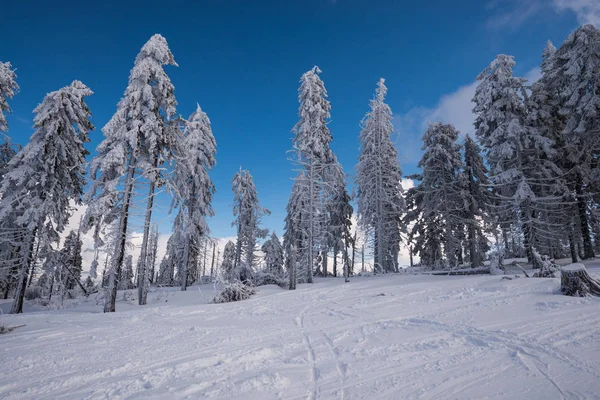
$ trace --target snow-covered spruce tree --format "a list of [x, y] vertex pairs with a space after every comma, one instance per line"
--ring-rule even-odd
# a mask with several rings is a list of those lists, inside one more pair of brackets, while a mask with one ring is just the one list
[[65, 227], [71, 214], [70, 200], [79, 205], [85, 184], [85, 157], [88, 153], [83, 144], [89, 141], [88, 132], [94, 128], [89, 120], [90, 112], [84, 101], [85, 97], [91, 95], [92, 91], [81, 82], [75, 80], [71, 85], [54, 92], [49, 93], [35, 110], [34, 126], [36, 130], [25, 147], [10, 161], [0, 189], [2, 200], [0, 204], [0, 221], [13, 221], [19, 229], [18, 235], [20, 248], [17, 287], [11, 313], [22, 313], [23, 298], [28, 272], [31, 266], [35, 241], [39, 239], [42, 253], [48, 253], [52, 243], [58, 242], [60, 233]]
[[283, 276], [284, 252], [283, 247], [277, 235], [273, 232], [270, 238], [263, 243], [261, 249], [264, 254], [266, 267], [266, 272], [278, 276]]
[[[18, 268], [14, 261], [15, 255], [19, 253], [19, 248], [12, 245], [11, 241], [4, 240], [0, 240], [0, 291], [0, 297], [6, 299], [15, 282], [15, 273]], [[16, 74], [9, 62], [4, 63], [0, 61], [0, 133], [8, 131], [8, 125], [6, 120], [5, 113], [11, 112], [8, 102], [18, 92], [19, 88], [16, 82]], [[4, 135], [4, 142], [0, 147], [0, 185], [7, 170], [7, 166], [19, 149], [15, 149], [8, 137]], [[8, 234], [9, 238], [17, 228], [12, 221], [6, 219], [2, 221], [3, 236]]]
[[465, 213], [465, 218], [464, 222], [467, 230], [467, 244], [471, 266], [474, 268], [481, 266], [483, 261], [483, 254], [488, 250], [487, 246], [482, 247], [487, 241], [483, 228], [486, 224], [490, 224], [488, 212], [492, 201], [490, 197], [489, 184], [487, 175], [488, 171], [484, 163], [479, 146], [468, 134], [464, 142], [464, 167], [463, 174], [465, 181], [464, 193], [463, 194]]
[[290, 290], [295, 289], [297, 281], [306, 282], [308, 274], [306, 270], [311, 265], [307, 263], [308, 259], [305, 255], [307, 253], [308, 241], [308, 217], [307, 212], [309, 204], [309, 194], [308, 187], [309, 183], [306, 177], [306, 172], [302, 169], [294, 180], [291, 193], [286, 208], [287, 213], [285, 219], [285, 223], [283, 239], [286, 258], [287, 271], [290, 278]]
[[371, 109], [362, 121], [362, 128], [359, 139], [361, 146], [356, 176], [358, 213], [359, 223], [365, 231], [371, 235], [374, 248], [374, 267], [376, 272], [391, 272], [397, 268], [397, 262], [391, 257], [385, 255], [390, 252], [397, 254], [399, 250], [400, 230], [400, 217], [405, 208], [402, 195], [401, 178], [402, 173], [397, 158], [397, 152], [392, 141], [394, 130], [392, 122], [392, 111], [385, 101], [387, 89], [384, 83], [384, 79], [380, 79], [374, 97], [369, 104]]
[[228, 241], [224, 248], [223, 255], [223, 260], [221, 266], [221, 271], [222, 279], [226, 282], [231, 282], [235, 280], [234, 275], [235, 264], [236, 250], [236, 246], [232, 241]]
[[108, 223], [118, 219], [118, 235], [113, 252], [104, 312], [114, 312], [117, 290], [116, 279], [119, 275], [124, 259], [130, 209], [136, 171], [149, 182], [148, 202], [145, 215], [141, 255], [138, 263], [139, 275], [139, 305], [146, 304], [148, 282], [146, 256], [155, 187], [162, 180], [161, 167], [163, 163], [172, 161], [175, 143], [178, 137], [177, 128], [172, 120], [176, 112], [176, 103], [173, 85], [162, 67], [166, 65], [177, 65], [164, 37], [156, 34], [143, 46], [130, 73], [129, 82], [123, 97], [118, 104], [116, 112], [103, 129], [105, 140], [98, 146], [97, 153], [91, 164], [93, 184], [87, 198], [88, 208], [83, 228], [88, 229], [93, 225]]
[[531, 247], [537, 247], [540, 240], [554, 234], [554, 229], [544, 217], [560, 199], [561, 192], [560, 183], [557, 179], [560, 170], [554, 163], [554, 141], [541, 130], [528, 126], [526, 121], [527, 115], [525, 105], [527, 94], [524, 89], [525, 80], [511, 75], [515, 63], [512, 56], [500, 55], [478, 76], [479, 83], [473, 101], [476, 105], [474, 111], [477, 116], [475, 123], [476, 134], [487, 152], [486, 156], [490, 167], [490, 179], [496, 200], [495, 211], [501, 224], [511, 224], [519, 227], [523, 235], [523, 242], [528, 259], [533, 260]]
[[460, 146], [457, 142], [459, 133], [453, 125], [438, 123], [430, 123], [429, 127], [423, 137], [423, 147], [424, 153], [418, 165], [422, 170], [421, 181], [415, 190], [420, 194], [415, 201], [417, 210], [421, 215], [414, 221], [411, 234], [413, 238], [422, 233], [427, 240], [427, 232], [435, 232], [439, 235], [445, 256], [444, 260], [440, 259], [441, 254], [437, 253], [439, 246], [432, 246], [437, 250], [432, 254], [423, 254], [429, 250], [423, 241], [416, 241], [415, 249], [421, 254], [421, 259], [426, 262], [434, 262], [427, 267], [436, 267], [441, 262], [452, 268], [457, 266], [457, 253], [462, 250], [456, 230], [464, 228], [464, 201], [460, 176], [463, 165], [460, 153]]
[[323, 255], [323, 275], [327, 277], [326, 261], [329, 249], [333, 248], [333, 275], [337, 277], [337, 257], [340, 251], [342, 252], [342, 259], [346, 260], [348, 249], [352, 244], [353, 240], [351, 231], [353, 208], [350, 203], [350, 197], [347, 191], [345, 177], [342, 167], [334, 155], [333, 160], [327, 170], [326, 177], [326, 188], [327, 196], [325, 202], [325, 210], [327, 214], [327, 218], [324, 228], [326, 251]]
[[83, 263], [82, 254], [82, 246], [83, 244], [79, 232], [71, 231], [65, 239], [63, 246], [60, 252], [60, 256], [61, 268], [65, 269], [62, 274], [64, 281], [64, 286], [66, 290], [71, 290], [76, 288], [79, 284], [81, 277]]
[[[542, 205], [539, 215], [550, 227], [552, 233], [538, 239], [537, 248], [543, 254], [547, 254], [554, 258], [561, 258], [566, 255], [564, 243], [573, 239], [573, 218], [577, 216], [577, 204], [574, 187], [567, 188], [571, 180], [576, 180], [575, 176], [568, 172], [575, 172], [574, 162], [564, 155], [570, 154], [569, 145], [563, 132], [564, 124], [564, 118], [558, 113], [558, 95], [549, 90], [551, 86], [549, 77], [555, 60], [556, 49], [549, 40], [542, 54], [541, 70], [543, 77], [530, 86], [530, 94], [526, 100], [528, 128], [553, 141], [553, 151], [552, 166], [559, 169], [552, 174], [555, 182], [551, 185], [533, 185], [537, 196], [544, 197], [551, 195], [563, 198], [560, 202]], [[542, 171], [535, 169], [535, 173]], [[580, 161], [576, 160], [575, 165]], [[574, 262], [578, 261], [574, 257]]]
[[[185, 275], [190, 258], [190, 246], [193, 238], [208, 237], [209, 229], [205, 217], [215, 215], [211, 205], [212, 198], [215, 188], [209, 176], [209, 172], [215, 164], [216, 144], [210, 125], [208, 117], [197, 104], [197, 109], [184, 123], [184, 136], [179, 147], [175, 172], [175, 188], [181, 203], [183, 228], [181, 237], [183, 248], [180, 271]], [[182, 290], [186, 290], [186, 281], [185, 278], [182, 282]]]
[[306, 231], [305, 256], [307, 258], [306, 283], [312, 283], [314, 266], [319, 251], [323, 245], [324, 236], [321, 228], [325, 217], [324, 207], [325, 187], [325, 170], [331, 162], [331, 154], [330, 145], [332, 137], [327, 124], [330, 117], [330, 111], [331, 107], [323, 81], [319, 77], [321, 70], [316, 66], [301, 76], [298, 99], [300, 104], [298, 114], [300, 118], [293, 130], [295, 136], [293, 140], [293, 153], [296, 157], [295, 162], [307, 171], [302, 178], [307, 183], [308, 197], [308, 202], [304, 211], [307, 227]]
[[232, 224], [237, 230], [237, 238], [234, 271], [234, 278], [243, 282], [252, 278], [254, 265], [256, 261], [255, 250], [258, 240], [266, 237], [268, 230], [259, 228], [263, 216], [270, 214], [270, 211], [260, 206], [258, 198], [258, 194], [251, 175], [249, 171], [240, 169], [240, 171], [235, 174], [232, 183], [232, 190], [234, 194], [233, 212], [235, 219]]
[[593, 193], [597, 193], [598, 144], [600, 129], [600, 55], [599, 47], [600, 39], [600, 30], [592, 25], [584, 25], [571, 33], [560, 47], [551, 57], [545, 57], [546, 64], [542, 66], [543, 75], [540, 82], [555, 108], [551, 118], [546, 121], [550, 129], [555, 128], [557, 122], [562, 125], [564, 145], [557, 148], [561, 155], [562, 165], [570, 191], [575, 194], [578, 218], [577, 224], [583, 244], [583, 258], [594, 258], [590, 222], [589, 202]]
[[13, 98], [14, 95], [19, 91], [19, 87], [16, 81], [17, 76], [10, 62], [0, 62], [0, 132], [4, 132], [8, 131], [8, 125], [4, 113], [10, 113], [11, 110], [8, 104], [8, 100]]
[[117, 286], [119, 290], [126, 290], [134, 288], [133, 280], [134, 276], [133, 269], [133, 256], [129, 254], [125, 257], [125, 261], [119, 277], [118, 278], [118, 282]]

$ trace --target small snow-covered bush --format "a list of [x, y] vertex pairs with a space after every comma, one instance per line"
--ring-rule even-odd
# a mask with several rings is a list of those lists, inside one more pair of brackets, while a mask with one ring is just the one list
[[559, 270], [559, 268], [555, 261], [546, 255], [540, 255], [536, 250], [532, 248], [532, 251], [534, 259], [534, 267], [538, 267], [539, 271], [534, 273], [533, 277], [549, 277], [554, 278]]
[[258, 272], [253, 277], [252, 281], [255, 286], [260, 286], [272, 284], [277, 285], [283, 287], [288, 287], [289, 281], [274, 274], [267, 272]]
[[249, 299], [251, 295], [255, 294], [255, 290], [251, 287], [241, 282], [237, 281], [236, 282], [228, 283], [223, 287], [220, 293], [213, 298], [212, 303], [224, 303], [244, 300]]
[[503, 275], [505, 271], [504, 262], [504, 254], [503, 250], [495, 250], [490, 253], [490, 264], [489, 262], [490, 270], [490, 274], [495, 275]]

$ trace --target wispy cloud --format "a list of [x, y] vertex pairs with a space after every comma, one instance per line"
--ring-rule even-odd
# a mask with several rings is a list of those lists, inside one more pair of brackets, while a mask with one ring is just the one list
[[557, 13], [568, 12], [574, 13], [579, 23], [584, 24], [592, 24], [596, 26], [600, 26], [600, 0], [494, 0], [487, 4], [491, 14], [487, 22], [487, 26], [491, 29], [505, 29], [516, 30], [532, 19], [549, 10], [553, 11]]
[[490, 3], [488, 8], [492, 11], [492, 15], [487, 22], [487, 26], [491, 29], [502, 29], [506, 28], [514, 30], [520, 28], [525, 22], [539, 13], [544, 9], [544, 0], [499, 0]]
[[[405, 162], [417, 164], [421, 156], [421, 138], [430, 122], [440, 122], [453, 124], [463, 135], [474, 133], [474, 126], [475, 116], [472, 111], [474, 105], [471, 101], [475, 93], [477, 82], [472, 82], [457, 89], [453, 92], [441, 96], [436, 106], [432, 108], [416, 107], [403, 114], [397, 115], [394, 121], [396, 129], [400, 134], [400, 139], [397, 144], [399, 155], [405, 157]], [[540, 67], [535, 67], [524, 75], [530, 85], [541, 77]]]
[[574, 12], [578, 21], [582, 24], [592, 24], [600, 27], [600, 0], [553, 0], [553, 4], [557, 10], [562, 11], [568, 10]]

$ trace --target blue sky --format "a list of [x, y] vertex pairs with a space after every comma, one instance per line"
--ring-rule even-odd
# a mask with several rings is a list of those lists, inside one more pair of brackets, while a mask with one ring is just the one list
[[[127, 83], [129, 71], [140, 48], [156, 32], [165, 36], [179, 66], [166, 68], [175, 86], [179, 112], [187, 118], [198, 102], [210, 117], [218, 147], [217, 166], [211, 174], [218, 190], [213, 201], [217, 215], [209, 221], [214, 237], [233, 236], [230, 180], [239, 166], [251, 170], [263, 205], [273, 211], [263, 224], [281, 234], [293, 171], [285, 152], [291, 148], [291, 130], [297, 119], [297, 90], [300, 74], [318, 64], [332, 103], [333, 148], [348, 173], [352, 176], [358, 153], [359, 123], [366, 111], [379, 77], [387, 78], [388, 101], [396, 116], [397, 146], [405, 174], [415, 173], [420, 153], [420, 139], [428, 120], [443, 119], [468, 132], [471, 123], [470, 100], [475, 77], [499, 52], [516, 56], [516, 74], [535, 78], [541, 52], [548, 38], [558, 46], [573, 29], [583, 22], [600, 23], [600, 7], [596, 0], [423, 1], [415, 2], [385, 0], [222, 1], [63, 1], [57, 2], [22, 0], [5, 2], [0, 27], [0, 61], [10, 61], [17, 70], [20, 92], [10, 103], [14, 111], [9, 117], [9, 134], [16, 143], [25, 143], [32, 132], [32, 111], [46, 93], [69, 84], [73, 79], [80, 79], [96, 93], [88, 101], [96, 128], [89, 149], [92, 153], [102, 138], [101, 129], [114, 112]], [[170, 230], [170, 219], [164, 216], [165, 204], [157, 214], [163, 233]]]

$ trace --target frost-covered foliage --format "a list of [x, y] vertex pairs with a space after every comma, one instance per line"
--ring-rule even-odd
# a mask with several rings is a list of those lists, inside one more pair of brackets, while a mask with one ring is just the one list
[[[308, 243], [309, 221], [308, 209], [310, 201], [308, 188], [309, 184], [305, 171], [300, 171], [294, 180], [291, 193], [286, 208], [287, 213], [285, 219], [285, 223], [283, 239], [287, 260], [287, 271], [293, 284], [294, 289], [296, 281], [302, 282], [306, 282], [308, 274], [306, 270], [309, 268], [307, 263], [308, 259]], [[290, 256], [293, 248], [294, 257]]]
[[555, 260], [546, 255], [540, 255], [534, 247], [532, 250], [534, 259], [535, 259], [534, 266], [538, 266], [539, 271], [535, 272], [533, 277], [556, 277], [556, 273], [560, 270], [558, 266], [555, 262]]
[[8, 130], [8, 126], [4, 112], [9, 113], [12, 111], [8, 104], [8, 100], [13, 98], [14, 95], [19, 91], [19, 87], [16, 81], [17, 76], [10, 62], [0, 62], [0, 132]]
[[79, 232], [71, 231], [65, 239], [63, 246], [60, 252], [60, 257], [61, 267], [65, 269], [63, 274], [65, 281], [64, 285], [67, 290], [75, 289], [79, 284], [83, 267], [82, 250], [83, 243], [80, 237]]
[[600, 174], [597, 165], [597, 139], [600, 132], [600, 55], [600, 30], [592, 25], [585, 25], [572, 32], [557, 50], [550, 46], [546, 48], [542, 65], [542, 77], [533, 92], [536, 96], [538, 129], [543, 129], [557, 137], [558, 163], [562, 169], [570, 192], [575, 194], [576, 205], [564, 212], [576, 218], [563, 217], [563, 231], [569, 232], [569, 242], [580, 241], [584, 244], [582, 258], [594, 258], [589, 207], [590, 196], [597, 191]]
[[477, 116], [475, 123], [477, 137], [486, 150], [487, 161], [490, 167], [490, 180], [493, 186], [495, 204], [495, 213], [501, 225], [518, 225], [523, 235], [525, 250], [529, 259], [533, 260], [531, 248], [556, 234], [550, 223], [550, 216], [559, 211], [556, 205], [565, 191], [559, 179], [562, 170], [553, 162], [556, 156], [555, 142], [545, 129], [538, 129], [528, 121], [528, 111], [526, 106], [528, 94], [525, 88], [525, 79], [514, 77], [511, 70], [516, 65], [512, 56], [500, 55], [477, 77], [479, 83], [473, 101], [475, 105], [474, 111]]
[[234, 194], [233, 212], [235, 219], [232, 224], [237, 230], [237, 237], [234, 268], [232, 279], [238, 279], [243, 282], [247, 280], [251, 279], [256, 260], [255, 252], [258, 239], [265, 238], [269, 230], [259, 228], [263, 217], [271, 212], [260, 205], [256, 188], [252, 176], [249, 171], [241, 169], [236, 173], [232, 181], [232, 190]]
[[236, 246], [232, 241], [228, 241], [224, 248], [223, 254], [223, 258], [221, 266], [221, 270], [222, 280], [226, 282], [231, 282], [235, 279], [234, 274], [235, 263], [236, 251]]
[[[298, 252], [297, 262], [302, 263], [294, 268], [305, 266], [301, 273], [305, 278], [306, 282], [312, 283], [315, 263], [319, 252], [323, 247], [325, 238], [324, 229], [326, 214], [324, 210], [327, 186], [326, 170], [334, 160], [330, 146], [332, 136], [327, 125], [329, 120], [331, 107], [323, 81], [319, 77], [321, 70], [316, 66], [302, 75], [298, 92], [299, 109], [298, 110], [299, 120], [294, 127], [293, 150], [296, 162], [304, 172], [298, 175], [301, 180], [300, 186], [305, 186], [307, 201], [302, 204], [303, 210], [296, 210], [296, 215], [289, 219], [289, 223], [296, 223], [298, 213], [302, 211], [303, 217], [301, 224], [307, 226], [301, 229], [306, 231], [304, 242]], [[305, 261], [299, 258], [304, 257]]]
[[164, 37], [156, 34], [143, 46], [134, 63], [124, 95], [118, 104], [116, 112], [103, 129], [105, 138], [97, 149], [98, 155], [92, 160], [91, 167], [93, 184], [87, 198], [88, 207], [83, 225], [87, 231], [91, 226], [119, 221], [109, 278], [105, 312], [115, 312], [117, 278], [123, 265], [128, 226], [128, 218], [136, 170], [149, 182], [150, 190], [145, 217], [142, 248], [139, 264], [139, 303], [145, 305], [148, 281], [146, 270], [146, 256], [155, 186], [163, 179], [161, 165], [172, 161], [176, 143], [179, 138], [178, 128], [173, 121], [176, 111], [176, 101], [174, 93], [174, 87], [164, 69], [165, 65], [177, 65]]
[[464, 226], [465, 205], [464, 178], [461, 171], [463, 167], [460, 151], [460, 146], [457, 142], [459, 132], [451, 124], [431, 123], [422, 139], [424, 153], [418, 165], [423, 170], [419, 176], [420, 184], [408, 192], [410, 210], [407, 215], [407, 219], [412, 225], [409, 235], [409, 240], [414, 243], [414, 252], [420, 256], [422, 265], [436, 269], [445, 266], [453, 268], [458, 265], [457, 253], [462, 252], [461, 233]]
[[212, 303], [224, 303], [245, 300], [251, 297], [251, 295], [255, 294], [255, 290], [251, 287], [244, 283], [239, 281], [235, 281], [224, 285], [220, 293], [213, 298]]
[[398, 161], [398, 153], [392, 141], [394, 131], [392, 110], [385, 102], [387, 89], [384, 83], [384, 79], [380, 79], [374, 97], [370, 102], [370, 110], [362, 121], [362, 129], [360, 135], [360, 152], [356, 175], [357, 197], [359, 223], [373, 238], [375, 270], [382, 272], [398, 271], [397, 260], [399, 249], [401, 226], [400, 216], [405, 206], [402, 196], [401, 178], [402, 173]]
[[[215, 164], [216, 144], [207, 114], [197, 104], [197, 108], [184, 123], [183, 139], [178, 150], [175, 172], [175, 188], [181, 203], [181, 214], [182, 222], [181, 241], [177, 244], [183, 248], [180, 271], [185, 275], [190, 258], [190, 246], [200, 244], [193, 241], [198, 238], [209, 235], [209, 230], [205, 218], [214, 215], [211, 203], [215, 188], [209, 176], [209, 172]], [[187, 280], [182, 280], [182, 290], [186, 289]]]
[[277, 236], [274, 231], [270, 238], [263, 243], [261, 249], [264, 254], [266, 268], [265, 272], [266, 272], [275, 276], [280, 277], [283, 275], [284, 251], [282, 244]]
[[490, 218], [490, 211], [492, 202], [491, 195], [489, 190], [488, 171], [481, 155], [481, 151], [478, 145], [471, 137], [467, 135], [464, 142], [464, 166], [463, 175], [464, 181], [463, 195], [465, 214], [465, 222], [467, 233], [467, 244], [469, 255], [469, 260], [473, 268], [481, 267], [483, 259], [483, 255], [489, 248], [483, 227], [494, 225]]
[[324, 225], [322, 229], [325, 235], [322, 247], [326, 250], [322, 254], [323, 276], [327, 276], [327, 262], [329, 249], [333, 249], [333, 275], [337, 277], [337, 257], [340, 250], [343, 255], [343, 260], [347, 258], [348, 247], [352, 246], [353, 240], [351, 231], [353, 210], [350, 200], [351, 200], [346, 188], [346, 178], [341, 165], [333, 154], [332, 160], [326, 171], [326, 180], [327, 184], [326, 188], [325, 209], [327, 217], [324, 221]]
[[253, 276], [252, 280], [252, 284], [255, 286], [271, 285], [271, 284], [280, 286], [281, 287], [287, 287], [288, 283], [288, 280], [279, 275], [268, 272], [262, 271], [257, 271]]
[[46, 95], [43, 102], [35, 108], [34, 128], [36, 129], [29, 142], [9, 163], [0, 190], [3, 197], [0, 207], [0, 221], [8, 221], [16, 227], [14, 236], [8, 239], [18, 243], [20, 247], [18, 281], [12, 312], [17, 313], [22, 312], [22, 301], [28, 274], [32, 261], [34, 242], [38, 239], [42, 253], [49, 253], [51, 244], [59, 241], [59, 233], [64, 230], [72, 211], [71, 203], [80, 204], [85, 184], [85, 157], [88, 153], [83, 144], [89, 141], [88, 132], [94, 128], [89, 119], [91, 114], [83, 99], [92, 94], [91, 90], [81, 82], [75, 80], [71, 85]]

